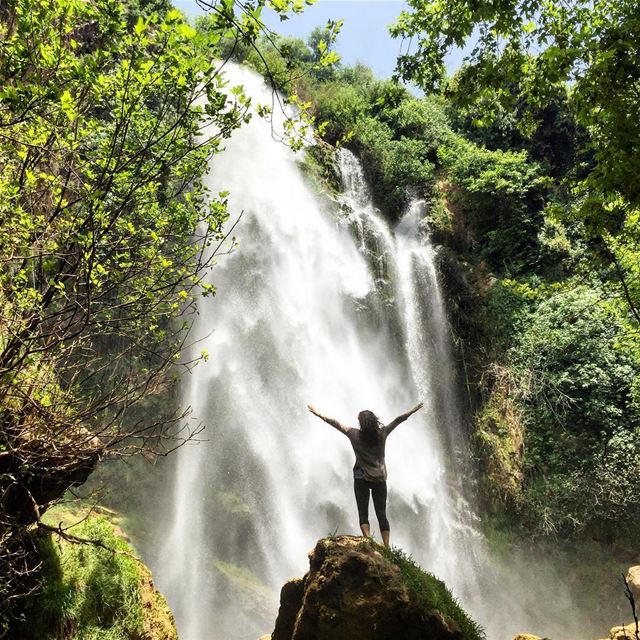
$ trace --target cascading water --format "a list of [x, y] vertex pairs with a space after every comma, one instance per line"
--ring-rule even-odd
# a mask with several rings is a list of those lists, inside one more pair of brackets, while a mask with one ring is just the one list
[[[445, 580], [462, 604], [487, 627], [489, 638], [509, 638], [526, 620], [506, 620], [513, 612], [488, 595], [489, 574], [483, 539], [475, 530], [471, 513], [457, 488], [461, 472], [455, 468], [451, 442], [462, 439], [445, 311], [434, 265], [434, 251], [420, 227], [425, 205], [416, 200], [392, 232], [373, 207], [357, 158], [344, 150], [338, 158], [345, 189], [332, 215], [319, 203], [289, 149], [272, 138], [269, 123], [256, 117], [234, 135], [211, 166], [211, 190], [229, 190], [231, 211], [245, 211], [237, 231], [238, 250], [221, 261], [212, 274], [219, 295], [202, 300], [195, 331], [210, 354], [209, 361], [196, 367], [184, 387], [184, 401], [207, 427], [205, 442], [179, 450], [168, 536], [152, 568], [176, 615], [181, 640], [253, 639], [272, 628], [280, 585], [288, 578], [305, 573], [308, 552], [318, 538], [334, 532], [359, 532], [351, 482], [352, 453], [347, 438], [306, 412], [307, 402], [343, 422], [354, 424], [359, 410], [369, 407], [386, 422], [422, 400], [426, 408], [400, 427], [388, 441], [389, 507], [393, 543], [408, 551], [426, 568]], [[235, 66], [228, 73], [258, 102], [269, 103], [271, 96], [257, 75]]]
[[[345, 190], [340, 199], [346, 206], [363, 255], [368, 258], [375, 272], [386, 276], [377, 279], [377, 293], [386, 297], [398, 329], [396, 339], [390, 346], [408, 380], [409, 387], [424, 403], [422, 428], [429, 438], [427, 442], [409, 441], [410, 447], [426, 445], [429, 453], [422, 449], [412, 450], [425, 452], [391, 484], [400, 494], [399, 504], [413, 504], [415, 509], [422, 511], [423, 524], [416, 529], [402, 532], [416, 558], [420, 558], [430, 570], [455, 582], [456, 592], [470, 595], [477, 591], [472, 561], [470, 573], [456, 578], [456, 565], [463, 554], [468, 558], [475, 557], [475, 551], [467, 544], [478, 537], [471, 526], [472, 514], [464, 505], [464, 499], [460, 493], [457, 506], [453, 504], [450, 486], [457, 478], [457, 471], [446, 454], [454, 441], [465, 442], [461, 429], [461, 418], [455, 391], [456, 382], [452, 362], [445, 309], [435, 267], [435, 254], [428, 236], [420, 226], [425, 214], [424, 201], [414, 200], [392, 233], [374, 206], [360, 164], [353, 154], [346, 150], [338, 152], [338, 162]], [[424, 460], [426, 454], [431, 483], [417, 484], [416, 466]], [[398, 465], [406, 465], [408, 459], [404, 456]], [[392, 456], [393, 444], [389, 444], [388, 456]]]

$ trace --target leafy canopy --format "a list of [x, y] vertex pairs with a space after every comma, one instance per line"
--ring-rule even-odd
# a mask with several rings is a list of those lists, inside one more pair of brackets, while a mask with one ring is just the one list
[[[409, 0], [410, 10], [402, 12], [390, 31], [395, 37], [411, 38], [417, 45], [416, 51], [399, 56], [397, 70], [402, 77], [415, 82], [428, 91], [443, 88], [456, 103], [482, 114], [482, 127], [506, 113], [519, 113], [519, 129], [530, 137], [542, 126], [541, 114], [563, 94], [567, 95], [569, 108], [585, 135], [580, 140], [583, 165], [568, 175], [565, 184], [575, 198], [569, 214], [585, 221], [587, 231], [596, 241], [596, 258], [614, 267], [620, 290], [634, 323], [640, 324], [637, 265], [640, 260], [640, 245], [636, 224], [640, 202], [640, 186], [637, 179], [640, 169], [640, 15], [635, 0], [582, 0], [535, 2], [529, 0], [468, 2], [464, 0]], [[473, 48], [453, 82], [445, 77], [444, 56], [454, 47], [462, 47], [469, 43]]]

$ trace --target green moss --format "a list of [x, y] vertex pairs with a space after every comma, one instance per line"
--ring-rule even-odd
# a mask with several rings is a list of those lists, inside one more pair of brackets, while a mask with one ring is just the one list
[[503, 382], [496, 385], [476, 419], [475, 444], [481, 456], [484, 468], [482, 476], [486, 496], [492, 503], [493, 511], [501, 505], [515, 506], [520, 502], [523, 478], [524, 432], [521, 417], [509, 394], [508, 388]]
[[384, 548], [382, 553], [400, 569], [404, 582], [422, 604], [427, 612], [437, 610], [447, 619], [453, 621], [461, 631], [465, 640], [485, 640], [484, 630], [466, 614], [443, 582], [431, 574], [424, 571], [411, 558], [397, 548]]
[[[37, 542], [42, 563], [39, 575], [41, 588], [31, 600], [25, 613], [28, 624], [20, 632], [20, 637], [29, 640], [137, 640], [144, 637], [172, 638], [173, 623], [169, 613], [168, 634], [146, 636], [150, 622], [147, 618], [154, 611], [145, 611], [145, 601], [155, 595], [148, 571], [135, 559], [126, 554], [133, 554], [133, 549], [116, 531], [113, 525], [104, 517], [91, 516], [67, 530], [69, 534], [98, 542], [118, 553], [90, 544], [77, 544], [61, 539], [55, 534], [42, 535]], [[74, 522], [74, 509], [56, 509], [47, 519], [68, 526]]]
[[333, 199], [341, 190], [341, 181], [335, 167], [334, 154], [335, 149], [325, 143], [319, 142], [317, 144], [307, 147], [303, 153], [298, 155], [298, 165], [305, 175], [310, 185], [318, 197], [322, 199]]
[[427, 218], [430, 230], [440, 237], [445, 236], [450, 237], [454, 232], [453, 216], [451, 211], [447, 205], [445, 189], [443, 183], [436, 183], [433, 188], [428, 209]]

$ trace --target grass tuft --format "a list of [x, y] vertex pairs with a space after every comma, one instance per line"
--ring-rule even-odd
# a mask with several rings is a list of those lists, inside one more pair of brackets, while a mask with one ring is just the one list
[[[23, 632], [35, 640], [73, 638], [84, 640], [119, 640], [144, 637], [144, 618], [141, 588], [141, 576], [137, 562], [132, 558], [90, 545], [75, 544], [59, 539], [53, 533], [40, 536], [39, 546], [42, 563], [40, 573], [41, 589], [33, 598], [27, 612], [28, 628]], [[116, 534], [113, 527], [104, 517], [91, 517], [71, 529], [71, 533], [80, 537], [99, 541], [112, 549], [132, 554], [131, 546]]]
[[462, 632], [465, 640], [485, 640], [486, 636], [483, 629], [473, 620], [464, 611], [443, 582], [421, 568], [414, 562], [412, 558], [396, 547], [382, 549], [383, 554], [400, 569], [404, 581], [407, 586], [424, 606], [426, 611], [437, 610], [446, 618], [455, 622]]

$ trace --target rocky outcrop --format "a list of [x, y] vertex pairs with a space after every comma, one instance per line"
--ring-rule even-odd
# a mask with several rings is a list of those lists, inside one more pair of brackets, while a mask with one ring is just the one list
[[302, 578], [289, 581], [282, 587], [280, 608], [271, 640], [416, 640], [479, 640], [484, 635], [459, 607], [443, 583], [421, 569], [398, 551], [389, 551], [372, 541], [350, 535], [320, 540], [310, 554], [310, 571]]
[[140, 582], [139, 586], [142, 609], [143, 626], [141, 640], [178, 640], [174, 616], [166, 601], [165, 597], [155, 587], [150, 570], [140, 563], [138, 570], [140, 577]]
[[627, 573], [626, 577], [627, 583], [632, 594], [635, 600], [636, 607], [640, 608], [640, 565], [630, 567]]
[[[634, 599], [635, 613], [636, 615], [640, 614], [640, 565], [630, 567], [626, 576], [626, 581], [630, 591]], [[622, 626], [615, 626], [610, 629], [608, 640], [635, 640], [640, 632], [637, 628], [635, 622]]]
[[636, 636], [636, 628], [635, 623], [622, 626], [616, 626], [612, 628], [609, 633], [609, 638], [605, 640], [635, 640]]
[[24, 601], [24, 608], [11, 624], [6, 638], [18, 640], [67, 640], [73, 638], [116, 638], [124, 640], [178, 640], [173, 615], [164, 597], [155, 587], [150, 570], [139, 560], [120, 526], [118, 514], [108, 509], [99, 508], [100, 515], [90, 514], [75, 506], [60, 506], [45, 515], [45, 523], [55, 527], [60, 523], [62, 534], [47, 530], [33, 533], [40, 562], [38, 573], [39, 589]]

